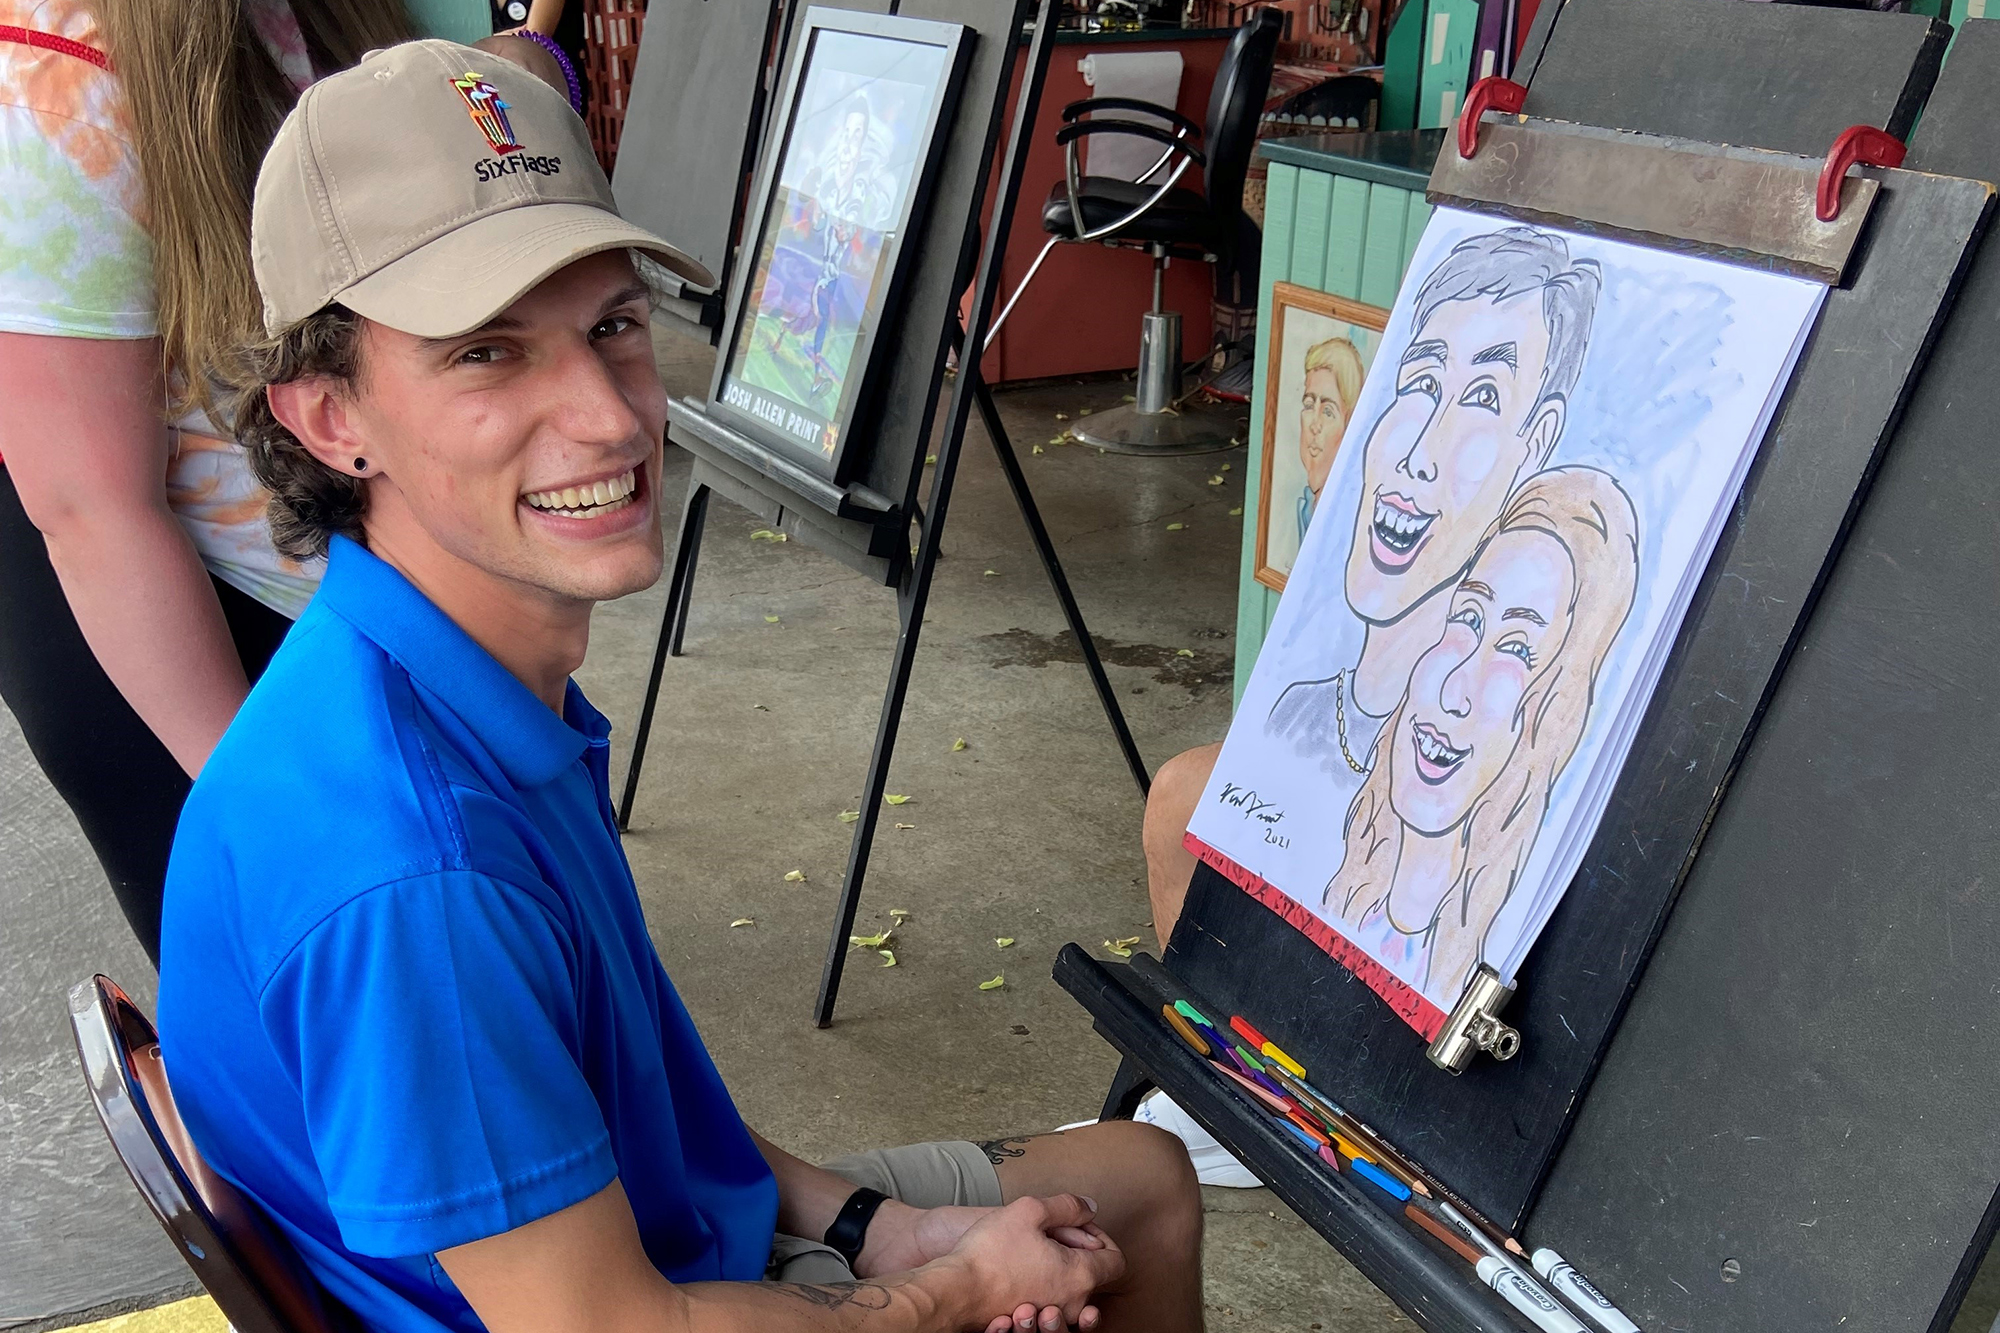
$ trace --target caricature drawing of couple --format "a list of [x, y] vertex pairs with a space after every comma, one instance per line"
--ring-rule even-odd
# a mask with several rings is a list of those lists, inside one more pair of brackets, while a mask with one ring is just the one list
[[1358, 659], [1325, 676], [1289, 683], [1269, 711], [1265, 732], [1355, 791], [1343, 817], [1344, 854], [1318, 904], [1329, 923], [1424, 994], [1456, 995], [1479, 962], [1488, 930], [1528, 861], [1557, 780], [1583, 740], [1598, 674], [1631, 609], [1639, 576], [1638, 517], [1620, 482], [1596, 467], [1550, 466], [1585, 357], [1600, 287], [1598, 265], [1571, 257], [1562, 238], [1521, 226], [1462, 240], [1432, 269], [1414, 298], [1412, 328], [1387, 405], [1359, 438], [1361, 483], [1342, 580], [1346, 603], [1365, 631]]

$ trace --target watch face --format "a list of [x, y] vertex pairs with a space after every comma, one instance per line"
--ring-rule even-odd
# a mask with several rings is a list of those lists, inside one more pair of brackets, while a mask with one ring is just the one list
[[529, 13], [529, 7], [525, 0], [509, 0], [506, 9], [507, 16], [516, 23], [526, 21]]

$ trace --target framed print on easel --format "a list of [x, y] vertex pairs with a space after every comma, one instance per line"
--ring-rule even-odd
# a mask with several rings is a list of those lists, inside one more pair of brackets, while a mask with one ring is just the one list
[[1261, 482], [1254, 576], [1261, 585], [1283, 592], [1388, 319], [1389, 311], [1282, 281], [1273, 286], [1271, 327], [1267, 338], [1266, 399], [1261, 443]]
[[807, 11], [783, 92], [774, 110], [777, 126], [770, 163], [756, 185], [744, 239], [749, 262], [739, 271], [711, 396], [714, 414], [765, 445], [837, 482], [859, 461], [854, 449], [879, 392], [880, 330], [893, 319], [909, 260], [904, 242], [919, 225], [956, 101], [968, 42], [962, 25], [815, 7]]

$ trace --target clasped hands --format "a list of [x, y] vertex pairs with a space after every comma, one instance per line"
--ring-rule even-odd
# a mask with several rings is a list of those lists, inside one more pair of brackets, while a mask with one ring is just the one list
[[1096, 1222], [1095, 1202], [1069, 1193], [1040, 1198], [1027, 1196], [1000, 1208], [956, 1207], [917, 1209], [893, 1200], [883, 1202], [869, 1228], [867, 1240], [854, 1269], [863, 1280], [931, 1265], [959, 1269], [963, 1281], [982, 1298], [982, 1309], [998, 1310], [984, 1326], [984, 1333], [1064, 1333], [1065, 1329], [1091, 1330], [1097, 1328], [1100, 1310], [1089, 1302], [1094, 1293], [1116, 1282], [1125, 1272], [1124, 1254]]

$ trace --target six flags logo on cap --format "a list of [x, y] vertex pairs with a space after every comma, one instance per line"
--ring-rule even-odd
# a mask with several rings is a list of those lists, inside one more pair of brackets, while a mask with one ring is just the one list
[[484, 135], [495, 154], [501, 156], [521, 150], [524, 146], [515, 138], [507, 115], [508, 105], [493, 87], [475, 72], [469, 71], [451, 81], [465, 103], [472, 118]]
[[560, 174], [562, 166], [559, 156], [530, 154], [517, 157], [506, 156], [521, 151], [525, 146], [516, 138], [507, 114], [508, 104], [493, 86], [477, 73], [469, 71], [450, 81], [462, 98], [473, 120], [501, 161], [482, 159], [475, 163], [475, 175], [482, 183], [525, 172], [548, 176]]

